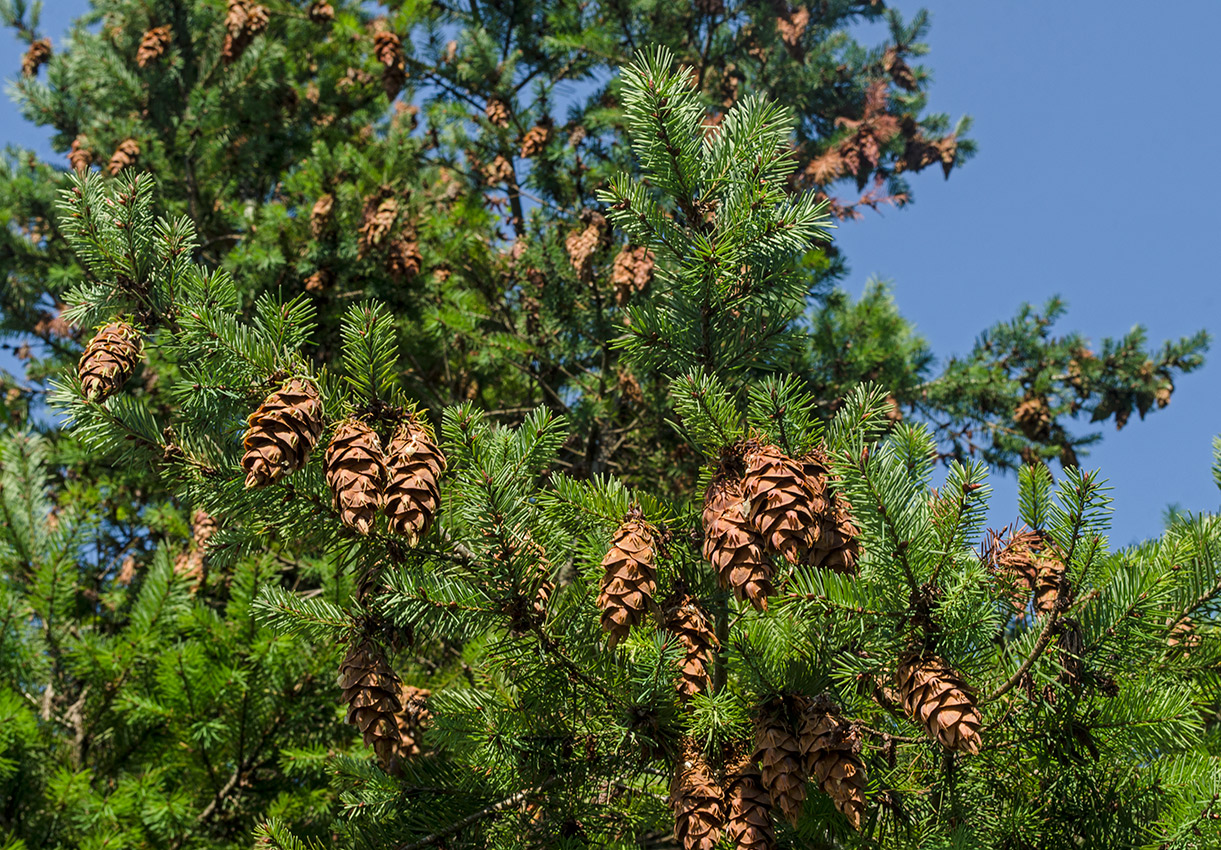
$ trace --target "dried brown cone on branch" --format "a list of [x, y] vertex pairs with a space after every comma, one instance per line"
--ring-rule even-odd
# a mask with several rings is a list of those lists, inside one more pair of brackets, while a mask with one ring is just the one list
[[427, 702], [432, 693], [427, 689], [399, 683], [398, 697], [401, 708], [394, 716], [399, 736], [398, 744], [388, 766], [388, 772], [399, 776], [405, 763], [419, 756], [422, 752], [422, 741], [425, 729], [430, 718]]
[[374, 525], [378, 511], [384, 503], [387, 474], [386, 464], [377, 434], [367, 424], [350, 418], [338, 425], [326, 450], [324, 464], [326, 480], [332, 492], [335, 506], [344, 524], [362, 534], [368, 534]]
[[758, 762], [764, 787], [768, 789], [772, 803], [791, 824], [795, 825], [800, 817], [806, 796], [805, 776], [799, 743], [793, 732], [784, 701], [773, 700], [762, 707], [755, 721], [755, 743], [754, 758]]
[[318, 197], [311, 210], [310, 219], [310, 229], [313, 237], [318, 238], [325, 231], [331, 220], [334, 204], [334, 197], [330, 192]]
[[897, 49], [892, 46], [885, 51], [883, 59], [883, 68], [897, 86], [909, 92], [917, 90], [918, 86], [913, 72], [902, 57]]
[[188, 551], [180, 554], [175, 560], [174, 573], [195, 581], [203, 579], [207, 543], [219, 528], [217, 521], [203, 509], [196, 509], [192, 516], [192, 539]]
[[677, 636], [685, 651], [680, 674], [676, 684], [678, 692], [686, 699], [707, 689], [710, 683], [710, 671], [719, 643], [708, 616], [696, 599], [684, 593], [667, 606], [666, 625]]
[[396, 280], [402, 281], [418, 276], [422, 268], [423, 258], [417, 242], [405, 236], [401, 236], [391, 241], [387, 254], [386, 263], [387, 273]]
[[40, 67], [52, 57], [52, 45], [48, 38], [32, 40], [22, 60], [22, 76], [28, 78], [36, 75]]
[[435, 518], [440, 506], [440, 478], [446, 467], [445, 457], [427, 430], [413, 420], [399, 426], [386, 451], [388, 475], [385, 506], [390, 532], [406, 537], [412, 547], [426, 534]]
[[806, 563], [848, 575], [856, 575], [860, 556], [860, 531], [851, 512], [851, 506], [846, 499], [838, 494], [832, 494], [827, 509], [819, 518], [819, 529], [816, 542], [811, 546]]
[[366, 199], [362, 224], [358, 228], [359, 238], [358, 244], [359, 256], [363, 257], [369, 250], [380, 245], [390, 233], [399, 212], [398, 202], [393, 198], [385, 198], [379, 201], [375, 195]]
[[786, 456], [779, 447], [772, 445], [759, 445], [747, 449], [746, 457], [745, 494], [750, 504], [750, 519], [762, 537], [766, 551], [784, 557], [789, 563], [796, 564], [802, 561], [811, 543], [811, 530], [818, 526], [818, 517], [825, 508], [825, 502], [807, 484], [807, 477], [801, 464]]
[[768, 596], [775, 592], [771, 582], [772, 568], [764, 552], [762, 539], [749, 520], [747, 503], [742, 482], [731, 478], [723, 477], [713, 480], [705, 497], [703, 512], [703, 527], [704, 531], [703, 554], [713, 567], [722, 588], [732, 588], [738, 600], [747, 599], [759, 610], [766, 610]]
[[172, 40], [172, 31], [170, 25], [163, 25], [151, 29], [144, 33], [137, 51], [136, 60], [138, 67], [143, 68], [160, 58], [168, 49]]
[[113, 176], [118, 174], [124, 169], [134, 165], [141, 152], [139, 144], [136, 140], [129, 138], [120, 142], [109, 161], [107, 167], [108, 172]]
[[913, 720], [923, 727], [927, 735], [947, 748], [977, 754], [981, 744], [979, 732], [982, 721], [973, 693], [955, 672], [941, 659], [933, 655], [911, 652], [901, 658], [896, 671], [896, 682], [898, 695], [904, 709]]
[[226, 34], [222, 48], [222, 57], [226, 64], [230, 64], [240, 58], [254, 38], [268, 27], [269, 14], [267, 9], [260, 5], [251, 5], [248, 0], [229, 0], [225, 22]]
[[1066, 567], [1058, 549], [1039, 532], [1021, 526], [1010, 533], [991, 531], [984, 547], [984, 560], [1000, 585], [1006, 590], [1012, 607], [1017, 614], [1024, 614], [1029, 603], [1034, 599], [1034, 609], [1037, 614], [1049, 613], [1054, 607], [1062, 585], [1066, 580]]
[[522, 139], [520, 154], [521, 158], [532, 158], [542, 152], [550, 140], [552, 133], [552, 127], [546, 123], [539, 123], [526, 132]]
[[670, 792], [670, 803], [675, 815], [675, 836], [685, 850], [713, 850], [720, 839], [724, 820], [723, 792], [694, 740], [686, 739], [676, 766]]
[[805, 702], [799, 720], [799, 738], [805, 772], [829, 796], [836, 807], [849, 821], [854, 829], [860, 829], [865, 806], [866, 772], [859, 754], [862, 746], [859, 733], [852, 724], [840, 717], [829, 700], [816, 699]]
[[335, 14], [334, 9], [327, 0], [313, 0], [308, 9], [307, 13], [310, 20], [315, 23], [328, 24], [333, 21]]
[[583, 230], [566, 236], [566, 249], [572, 266], [582, 281], [588, 282], [592, 276], [593, 258], [609, 231], [607, 219], [599, 213], [589, 212], [582, 217], [588, 223]]
[[348, 706], [346, 722], [358, 727], [366, 745], [372, 747], [382, 768], [389, 768], [401, 744], [397, 715], [403, 708], [399, 698], [401, 683], [389, 665], [381, 648], [371, 640], [363, 639], [351, 645], [339, 668], [338, 684], [342, 691], [341, 701]]
[[654, 600], [656, 588], [655, 561], [657, 542], [655, 530], [646, 522], [638, 508], [632, 508], [612, 537], [610, 548], [602, 560], [603, 577], [597, 603], [602, 612], [601, 621], [602, 629], [608, 633], [608, 645], [612, 650], [627, 635], [631, 627], [639, 625], [647, 613], [658, 609]]
[[393, 100], [401, 89], [406, 80], [406, 62], [400, 37], [396, 34], [388, 31], [376, 32], [374, 39], [374, 51], [377, 58], [383, 67], [383, 87], [389, 99]]
[[246, 488], [270, 485], [304, 466], [323, 429], [322, 403], [316, 386], [308, 379], [292, 378], [280, 389], [270, 395], [247, 420], [248, 428], [243, 442], [245, 450], [241, 463], [246, 475], [245, 484]]
[[73, 141], [69, 152], [67, 156], [71, 166], [78, 174], [82, 174], [87, 171], [93, 160], [93, 152], [86, 147], [87, 142], [85, 136], [79, 135]]
[[726, 822], [724, 833], [730, 842], [730, 846], [742, 850], [772, 850], [776, 845], [774, 830], [771, 818], [769, 796], [763, 785], [759, 771], [749, 759], [743, 758], [730, 769], [726, 778]]
[[625, 305], [633, 294], [645, 292], [652, 280], [655, 264], [654, 254], [645, 246], [625, 246], [616, 256], [612, 265], [611, 281], [615, 291], [615, 301], [620, 306]]
[[485, 107], [485, 114], [489, 121], [495, 126], [503, 128], [509, 125], [511, 114], [508, 105], [502, 100], [498, 98], [492, 98], [487, 103]]
[[112, 321], [100, 329], [86, 346], [78, 364], [78, 373], [84, 397], [89, 401], [102, 401], [117, 392], [133, 375], [139, 363], [142, 353], [142, 338], [134, 327], [124, 321]]

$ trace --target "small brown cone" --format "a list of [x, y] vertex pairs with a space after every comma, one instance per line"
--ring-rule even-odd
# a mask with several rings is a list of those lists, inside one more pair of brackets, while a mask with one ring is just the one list
[[386, 451], [388, 474], [385, 508], [391, 533], [407, 537], [409, 545], [414, 546], [430, 528], [440, 506], [439, 480], [446, 467], [446, 459], [427, 431], [415, 422], [406, 422], [398, 428]]
[[1022, 527], [1008, 533], [991, 531], [984, 547], [984, 559], [1002, 590], [1006, 591], [1015, 613], [1024, 614], [1032, 599], [1036, 614], [1047, 614], [1053, 609], [1062, 584], [1065, 580], [1066, 569], [1057, 547], [1047, 541], [1041, 533]]
[[102, 401], [117, 392], [133, 375], [139, 363], [142, 353], [142, 340], [138, 331], [127, 322], [113, 321], [101, 328], [85, 348], [78, 364], [78, 372], [83, 394], [88, 401]]
[[411, 279], [419, 275], [423, 262], [423, 258], [416, 241], [403, 237], [399, 237], [391, 241], [387, 254], [386, 265], [387, 273], [396, 280], [402, 281]]
[[671, 784], [670, 803], [675, 815], [675, 835], [684, 850], [713, 850], [720, 838], [724, 820], [723, 795], [696, 742], [686, 739]]
[[918, 86], [913, 72], [901, 56], [896, 48], [892, 46], [885, 51], [883, 59], [883, 68], [897, 86], [909, 92], [917, 90]]
[[633, 294], [644, 292], [652, 281], [655, 263], [654, 254], [645, 246], [632, 247], [626, 245], [615, 257], [612, 267], [611, 282], [614, 287], [616, 303], [620, 306], [625, 305]]
[[260, 5], [252, 6], [248, 0], [228, 0], [227, 14], [225, 20], [226, 34], [222, 48], [222, 57], [227, 65], [238, 60], [256, 36], [267, 28], [269, 21], [268, 9]]
[[759, 771], [749, 759], [743, 759], [730, 770], [726, 780], [727, 787], [726, 802], [727, 809], [724, 833], [735, 850], [771, 850], [777, 846], [771, 817], [769, 796], [763, 785]]
[[710, 668], [719, 643], [707, 615], [694, 598], [684, 593], [667, 607], [667, 627], [676, 634], [685, 651], [682, 667], [676, 685], [678, 691], [683, 697], [688, 699], [708, 688], [710, 681]]
[[373, 527], [378, 510], [382, 507], [387, 478], [387, 470], [379, 439], [372, 429], [361, 421], [351, 419], [338, 424], [325, 454], [325, 475], [342, 522], [362, 534], [368, 534]]
[[866, 774], [864, 764], [860, 758], [861, 742], [859, 734], [853, 726], [837, 715], [829, 701], [816, 699], [806, 702], [799, 719], [799, 738], [805, 772], [829, 796], [836, 807], [849, 821], [854, 829], [860, 829], [865, 806]]
[[151, 29], [144, 33], [137, 51], [136, 60], [138, 67], [144, 68], [164, 55], [172, 41], [172, 31], [170, 25], [163, 25]]
[[124, 169], [134, 165], [141, 152], [139, 144], [136, 140], [129, 138], [121, 141], [107, 164], [107, 170], [112, 176], [117, 175]]
[[763, 551], [762, 540], [747, 516], [747, 506], [741, 482], [728, 478], [713, 480], [706, 495], [703, 511], [704, 540], [702, 553], [716, 571], [721, 588], [732, 588], [738, 600], [747, 599], [759, 610], [766, 610], [768, 596], [775, 592], [771, 582], [772, 568]]
[[541, 123], [531, 128], [523, 137], [520, 152], [521, 158], [533, 158], [543, 151], [550, 140], [552, 133], [551, 125], [545, 123]]
[[401, 683], [388, 664], [380, 647], [370, 640], [364, 639], [352, 645], [339, 668], [338, 684], [342, 691], [341, 701], [348, 706], [346, 721], [360, 729], [365, 744], [373, 748], [379, 762], [384, 768], [388, 768], [397, 752], [401, 742], [396, 716], [403, 708], [399, 698]]
[[587, 223], [584, 229], [567, 236], [565, 246], [572, 266], [583, 282], [591, 279], [593, 260], [595, 254], [602, 243], [609, 229], [608, 220], [599, 213], [593, 212], [582, 216]]
[[981, 744], [979, 732], [982, 721], [972, 690], [937, 656], [909, 653], [901, 658], [896, 673], [897, 692], [904, 709], [912, 719], [923, 727], [927, 735], [947, 748], [977, 755]]
[[71, 166], [78, 174], [82, 174], [88, 170], [93, 161], [93, 152], [88, 149], [86, 137], [80, 134], [73, 141], [69, 152], [67, 156]]
[[632, 508], [613, 536], [610, 547], [602, 561], [604, 573], [596, 605], [602, 610], [601, 624], [604, 631], [608, 632], [608, 645], [612, 650], [627, 635], [631, 627], [639, 625], [649, 611], [657, 609], [654, 600], [656, 581], [654, 563], [657, 544], [654, 530], [644, 521], [639, 509]]
[[180, 554], [175, 561], [174, 572], [197, 583], [203, 578], [208, 540], [215, 534], [219, 527], [217, 521], [203, 509], [196, 509], [192, 516], [192, 538], [188, 551]]
[[430, 690], [400, 683], [398, 694], [401, 709], [394, 715], [399, 736], [399, 741], [388, 767], [388, 772], [395, 775], [400, 775], [405, 763], [421, 755], [424, 731], [431, 716], [427, 706], [428, 699], [431, 695]]
[[811, 531], [816, 525], [818, 516], [825, 507], [824, 502], [815, 500], [815, 495], [808, 486], [802, 465], [788, 457], [775, 445], [762, 445], [749, 450], [746, 455], [745, 495], [749, 501], [751, 521], [759, 532], [769, 553], [783, 556], [789, 563], [796, 564], [802, 561], [811, 544]]
[[316, 386], [309, 380], [293, 378], [279, 390], [271, 394], [247, 420], [248, 428], [243, 442], [245, 450], [242, 460], [242, 467], [246, 474], [245, 487], [250, 488], [272, 484], [304, 466], [323, 429], [321, 400]]
[[840, 495], [832, 493], [828, 510], [821, 515], [817, 540], [807, 555], [807, 563], [848, 575], [856, 575], [860, 556], [859, 530], [852, 515], [850, 504]]
[[393, 100], [401, 89], [406, 80], [406, 62], [400, 37], [396, 34], [388, 31], [376, 32], [374, 39], [374, 51], [377, 58], [383, 67], [383, 87], [389, 99]]
[[43, 38], [31, 42], [27, 51], [24, 55], [22, 61], [22, 76], [28, 78], [36, 75], [40, 67], [52, 57], [52, 46], [49, 39]]
[[330, 192], [318, 197], [311, 210], [310, 221], [310, 229], [313, 237], [317, 238], [323, 234], [331, 220], [335, 198]]
[[358, 231], [359, 235], [359, 252], [362, 257], [369, 249], [374, 248], [381, 244], [390, 232], [398, 215], [399, 207], [397, 201], [392, 198], [386, 198], [376, 203], [376, 196], [366, 200], [363, 221]]
[[488, 102], [485, 108], [485, 114], [489, 121], [496, 126], [503, 128], [509, 125], [511, 114], [507, 104], [502, 100], [498, 98], [492, 98]]
[[774, 700], [763, 707], [755, 720], [755, 745], [754, 758], [758, 763], [763, 784], [768, 790], [772, 804], [794, 826], [800, 817], [806, 796], [805, 778], [798, 739], [794, 736], [782, 701]]
[[313, 0], [308, 9], [307, 13], [310, 20], [315, 23], [328, 24], [332, 22], [335, 16], [335, 10], [327, 0]]

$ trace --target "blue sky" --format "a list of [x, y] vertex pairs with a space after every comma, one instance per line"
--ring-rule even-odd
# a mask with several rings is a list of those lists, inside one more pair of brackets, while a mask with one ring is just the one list
[[[935, 0], [923, 3], [895, 0], [889, 4], [909, 15], [923, 5], [932, 11], [931, 51], [924, 61], [934, 74], [931, 101], [935, 110], [974, 116], [980, 154], [947, 182], [931, 169], [914, 181], [915, 205], [842, 225], [835, 235], [853, 266], [845, 287], [858, 295], [871, 275], [893, 281], [899, 305], [942, 358], [968, 352], [978, 331], [1014, 313], [1023, 300], [1039, 304], [1055, 293], [1068, 300], [1069, 314], [1059, 327], [1093, 337], [1118, 336], [1136, 323], [1147, 325], [1153, 345], [1203, 328], [1221, 334], [1221, 305], [1212, 249], [1218, 227], [1221, 171], [1210, 164], [1209, 142], [1221, 128], [1221, 100], [1215, 95], [1216, 33], [1221, 32], [1221, 1], [1181, 0], [1159, 18], [1151, 6], [1100, 0]], [[1173, 503], [1192, 511], [1217, 509], [1221, 499], [1210, 475], [1211, 438], [1221, 431], [1221, 365], [1213, 362], [1180, 381], [1170, 407], [1115, 433], [1113, 425], [1082, 464], [1101, 469], [1115, 490], [1113, 541], [1121, 545], [1158, 533], [1164, 508]], [[47, 151], [45, 132], [23, 124], [11, 102], [0, 103], [0, 140]], [[68, 22], [87, 8], [87, 0], [46, 0], [43, 27], [59, 45]], [[1011, 477], [995, 479], [994, 523], [1016, 516], [1016, 486]], [[14, 74], [22, 47], [5, 33], [3, 73]], [[881, 25], [861, 28], [861, 35], [885, 35]]]

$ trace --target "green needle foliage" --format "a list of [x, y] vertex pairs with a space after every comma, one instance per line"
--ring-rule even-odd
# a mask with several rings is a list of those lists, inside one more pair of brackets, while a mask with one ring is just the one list
[[[1076, 418], [1123, 423], [1168, 404], [1175, 377], [1201, 365], [1205, 335], [1149, 350], [1141, 330], [1098, 346], [1051, 330], [1064, 307], [1026, 308], [941, 371], [880, 283], [855, 302], [834, 287], [846, 264], [829, 243], [832, 218], [847, 223], [864, 207], [910, 201], [906, 175], [938, 164], [948, 177], [974, 153], [965, 124], [927, 111], [924, 13], [907, 20], [877, 3], [405, 3], [98, 0], [67, 46], [33, 48], [15, 89], [30, 119], [53, 126], [71, 172], [10, 152], [0, 171], [0, 312], [26, 374], [7, 377], [0, 460], [0, 839], [6, 847], [199, 847], [376, 848], [679, 847], [683, 763], [697, 752], [721, 795], [756, 748], [756, 729], [781, 715], [808, 749], [796, 714], [817, 699], [851, 723], [864, 807], [859, 829], [844, 815], [843, 799], [802, 765], [800, 816], [754, 812], [776, 832], [755, 847], [1209, 847], [1221, 842], [1220, 519], [1175, 514], [1162, 537], [1122, 551], [1109, 547], [1106, 481], [1076, 464], [1095, 435], [1073, 430]], [[758, 494], [736, 531], [754, 540], [773, 497], [796, 500], [858, 548], [854, 570], [758, 550], [773, 590], [765, 607], [737, 597], [709, 563], [734, 544], [706, 507], [763, 444], [804, 467], [797, 497], [780, 485]], [[146, 363], [109, 399], [87, 401], [72, 366], [96, 327], [120, 319], [143, 336]], [[335, 480], [384, 488], [436, 521], [416, 542], [380, 517], [366, 535], [342, 524]], [[945, 729], [978, 711], [978, 747], [940, 744], [905, 674], [909, 658], [937, 659], [963, 702], [936, 714]], [[271, 486], [245, 488], [246, 436], [268, 428], [304, 462]], [[1022, 530], [985, 530], [991, 473], [1017, 470]], [[292, 379], [318, 389], [322, 410], [247, 418]], [[353, 417], [366, 425], [357, 462], [327, 451], [336, 425]], [[26, 43], [40, 39], [35, 7], [12, 0], [0, 12]], [[639, 614], [613, 648], [603, 627], [618, 598]], [[867, 48], [844, 30], [853, 21], [884, 21], [886, 42]], [[733, 847], [741, 811], [700, 811]], [[430, 502], [432, 439], [446, 458], [436, 517]], [[389, 484], [371, 484], [377, 453], [387, 458]], [[316, 423], [322, 434], [311, 452], [294, 440]], [[702, 612], [704, 632], [683, 625], [677, 611]]]

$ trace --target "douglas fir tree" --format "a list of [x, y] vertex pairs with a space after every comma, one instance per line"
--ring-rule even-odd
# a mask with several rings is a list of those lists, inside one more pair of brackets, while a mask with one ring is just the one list
[[[1117, 553], [1106, 546], [1106, 487], [1076, 462], [1095, 435], [1070, 432], [1074, 417], [1125, 422], [1169, 403], [1175, 375], [1200, 365], [1204, 335], [1148, 352], [1140, 330], [1091, 352], [1081, 337], [1052, 335], [1058, 302], [998, 325], [941, 374], [880, 285], [855, 303], [831, 287], [844, 268], [826, 228], [871, 206], [909, 201], [908, 175], [930, 167], [950, 175], [973, 151], [965, 126], [926, 112], [922, 14], [907, 22], [875, 3], [394, 3], [380, 16], [346, 0], [101, 0], [68, 45], [51, 45], [22, 1], [0, 10], [28, 46], [16, 89], [30, 118], [54, 127], [69, 173], [12, 153], [0, 178], [3, 329], [19, 336], [26, 381], [7, 378], [0, 462], [0, 666], [0, 834], [11, 847], [247, 847], [252, 826], [265, 846], [426, 847], [1205, 847], [1218, 843], [1218, 539], [1215, 517], [1175, 517], [1162, 539]], [[984, 531], [988, 468], [1020, 468], [1020, 524]], [[866, 50], [841, 30], [853, 21], [886, 20], [886, 43]]]

